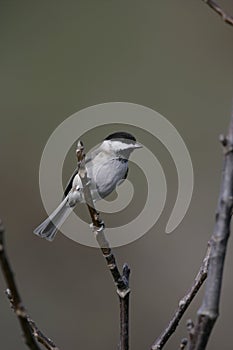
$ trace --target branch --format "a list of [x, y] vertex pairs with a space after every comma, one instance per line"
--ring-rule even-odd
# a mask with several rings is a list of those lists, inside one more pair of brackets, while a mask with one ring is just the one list
[[214, 230], [211, 239], [211, 250], [209, 262], [209, 269], [203, 301], [197, 315], [197, 321], [189, 346], [189, 350], [205, 350], [211, 332], [219, 313], [219, 306], [223, 273], [224, 264], [228, 240], [230, 233], [230, 225], [233, 206], [233, 111], [227, 137], [220, 136], [220, 141], [223, 146], [225, 155], [222, 176], [220, 192], [219, 197]]
[[197, 293], [205, 280], [207, 276], [209, 259], [211, 247], [208, 245], [207, 251], [204, 259], [197, 275], [196, 276], [192, 286], [185, 296], [179, 301], [178, 307], [169, 323], [165, 329], [157, 339], [156, 339], [151, 348], [153, 350], [158, 350], [162, 349], [171, 336], [175, 331], [180, 321], [186, 310]]
[[32, 329], [34, 337], [42, 344], [43, 344], [46, 349], [51, 350], [59, 350], [59, 348], [54, 344], [52, 340], [44, 335], [38, 328], [34, 321], [28, 316], [28, 321]]
[[104, 234], [104, 222], [100, 219], [99, 214], [96, 210], [94, 204], [91, 193], [90, 186], [90, 180], [87, 175], [87, 172], [85, 164], [85, 157], [83, 144], [79, 140], [77, 147], [76, 153], [78, 161], [78, 169], [83, 188], [84, 198], [91, 217], [92, 223], [92, 228], [99, 246], [106, 261], [109, 269], [111, 273], [115, 284], [117, 289], [117, 293], [119, 297], [120, 305], [120, 350], [128, 350], [129, 346], [129, 296], [130, 292], [129, 283], [129, 278], [130, 270], [127, 264], [124, 265], [122, 275], [120, 272], [117, 265], [116, 260], [108, 242]]
[[25, 307], [23, 306], [21, 298], [15, 281], [13, 272], [8, 258], [5, 250], [4, 233], [5, 231], [1, 219], [0, 221], [0, 261], [2, 270], [6, 283], [8, 287], [6, 291], [7, 296], [10, 301], [12, 307], [19, 320], [21, 328], [22, 329], [25, 342], [30, 350], [41, 350], [37, 342], [37, 341], [44, 345], [48, 350], [59, 350], [52, 341], [43, 334], [38, 328], [33, 320], [29, 316], [26, 311]]
[[203, 1], [217, 13], [219, 14], [223, 21], [227, 23], [228, 24], [233, 26], [233, 17], [229, 15], [226, 14], [222, 9], [215, 1], [211, 0], [201, 0]]
[[[129, 297], [130, 293], [129, 292], [123, 297], [119, 296], [120, 306], [120, 349], [125, 350], [129, 349]], [[123, 278], [127, 286], [128, 286], [129, 281], [130, 269], [128, 265], [124, 263], [123, 270]]]

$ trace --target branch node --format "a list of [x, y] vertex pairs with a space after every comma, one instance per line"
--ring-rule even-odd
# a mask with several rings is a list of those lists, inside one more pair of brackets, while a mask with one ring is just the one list
[[[97, 226], [93, 223], [90, 224], [90, 227], [95, 234], [97, 234], [104, 231], [105, 227], [105, 224], [103, 220], [100, 220], [99, 223], [99, 225]], [[95, 215], [95, 221], [98, 221], [98, 215]]]
[[26, 312], [26, 310], [23, 304], [15, 281], [13, 272], [11, 268], [10, 263], [6, 254], [4, 243], [4, 229], [0, 218], [0, 244], [2, 248], [0, 256], [0, 260], [2, 271], [6, 281], [7, 287], [5, 292], [7, 297], [14, 312], [17, 316], [22, 330], [24, 339], [27, 346], [32, 350], [41, 350], [37, 342], [37, 341], [41, 343], [46, 349], [51, 350], [59, 350], [50, 339], [45, 336], [38, 328]]
[[129, 294], [130, 294], [131, 291], [130, 288], [125, 289], [121, 289], [117, 288], [117, 293], [121, 299], [123, 299]]
[[231, 142], [229, 141], [228, 137], [224, 136], [226, 135], [221, 134], [219, 137], [219, 140], [221, 144], [223, 147], [223, 151], [224, 155], [226, 155], [233, 152], [233, 146]]
[[124, 281], [127, 286], [129, 285], [129, 281], [130, 271], [131, 273], [129, 266], [125, 263], [123, 266], [123, 275], [122, 277]]
[[185, 305], [186, 301], [184, 297], [183, 299], [180, 300], [178, 306], [179, 304], [179, 308], [181, 308]]
[[[233, 149], [233, 112], [232, 114], [229, 127], [227, 137], [220, 137], [220, 141], [224, 147], [224, 159], [222, 173], [221, 184], [214, 227], [211, 239], [211, 249], [209, 257], [209, 271], [204, 295], [201, 306], [197, 313], [197, 319], [195, 327], [191, 329], [190, 336], [190, 349], [200, 350], [206, 348], [210, 335], [219, 313], [219, 307], [224, 267], [227, 245], [230, 233], [230, 228], [233, 205], [232, 199], [233, 195], [233, 159], [232, 155]], [[212, 1], [208, 1], [209, 5], [224, 18], [222, 9], [217, 4]]]
[[220, 134], [219, 137], [219, 141], [223, 147], [226, 147], [228, 142], [226, 136], [224, 134]]
[[[198, 272], [190, 289], [186, 294], [180, 301], [178, 305], [179, 305], [172, 318], [165, 329], [155, 341], [150, 349], [154, 350], [158, 350], [162, 349], [168, 340], [175, 331], [180, 321], [186, 310], [198, 292], [205, 280], [207, 276], [208, 264], [210, 253], [210, 244], [208, 244], [207, 251], [200, 268]], [[188, 321], [189, 326], [191, 331], [191, 325], [193, 325], [192, 321]]]
[[180, 350], [184, 350], [188, 343], [188, 342], [187, 338], [183, 338], [181, 341], [180, 348]]
[[191, 333], [194, 329], [194, 324], [192, 320], [190, 319], [188, 319], [186, 323], [186, 326], [189, 333]]

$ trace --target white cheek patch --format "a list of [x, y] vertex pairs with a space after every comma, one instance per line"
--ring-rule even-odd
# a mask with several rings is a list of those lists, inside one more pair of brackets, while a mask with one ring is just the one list
[[121, 141], [114, 140], [110, 141], [111, 140], [105, 140], [102, 145], [103, 149], [103, 150], [108, 151], [117, 151], [131, 149], [135, 148], [135, 144], [133, 143], [125, 143]]

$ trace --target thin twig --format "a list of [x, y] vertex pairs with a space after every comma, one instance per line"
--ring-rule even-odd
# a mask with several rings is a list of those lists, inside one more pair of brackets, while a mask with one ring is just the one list
[[192, 339], [189, 345], [189, 350], [205, 350], [210, 334], [219, 314], [219, 306], [225, 258], [228, 240], [230, 233], [230, 227], [233, 205], [233, 110], [227, 137], [221, 136], [220, 141], [222, 143], [224, 150], [224, 161], [218, 205], [217, 209], [215, 225], [211, 239], [211, 250], [209, 262], [209, 268], [205, 291], [202, 304], [199, 310], [198, 309], [197, 321]]
[[[130, 293], [127, 293], [124, 298], [119, 296], [120, 306], [120, 342], [121, 346], [120, 349], [128, 349], [129, 345], [129, 297]], [[127, 286], [129, 282], [130, 269], [128, 265], [124, 263], [123, 270], [123, 278], [126, 284]]]
[[221, 17], [223, 21], [230, 25], [233, 25], [233, 17], [227, 14], [223, 10], [215, 1], [211, 0], [201, 0], [203, 1], [217, 13], [218, 13], [220, 17]]
[[13, 302], [12, 306], [19, 320], [22, 329], [25, 342], [30, 349], [34, 350], [38, 350], [40, 349], [32, 333], [31, 328], [27, 320], [26, 316], [26, 312], [24, 306], [22, 305], [22, 301], [20, 296], [14, 279], [14, 275], [12, 270], [5, 250], [4, 237], [4, 228], [2, 222], [0, 224], [0, 259], [2, 271], [8, 287], [11, 292], [13, 296]]
[[37, 342], [39, 342], [44, 345], [44, 347], [48, 349], [49, 350], [59, 350], [59, 349], [50, 338], [46, 337], [38, 328], [34, 321], [28, 316], [28, 321], [32, 329], [34, 337], [39, 341]]
[[[57, 346], [54, 344], [52, 340], [44, 335], [39, 329], [35, 323], [26, 312], [25, 312], [24, 316], [30, 327], [32, 333], [35, 339], [42, 344], [43, 344], [46, 349], [51, 350], [59, 350]], [[19, 309], [15, 309], [15, 306], [14, 299], [10, 290], [11, 289], [7, 289], [6, 292], [6, 294], [11, 304], [13, 309], [18, 316]]]
[[76, 153], [78, 161], [78, 167], [79, 175], [81, 179], [83, 188], [84, 198], [91, 217], [92, 223], [92, 228], [99, 246], [106, 261], [109, 269], [111, 273], [115, 284], [117, 288], [117, 293], [119, 297], [120, 305], [120, 350], [128, 350], [129, 346], [129, 296], [130, 292], [129, 283], [129, 279], [130, 269], [126, 263], [123, 268], [123, 273], [121, 274], [117, 265], [116, 260], [108, 242], [104, 234], [104, 222], [100, 219], [99, 214], [95, 208], [91, 193], [90, 186], [89, 188], [90, 180], [87, 175], [87, 172], [85, 164], [85, 156], [83, 144], [79, 140], [77, 147]]
[[26, 344], [32, 350], [41, 350], [37, 342], [37, 341], [44, 345], [48, 350], [59, 350], [52, 341], [43, 334], [38, 328], [33, 320], [29, 317], [23, 304], [15, 281], [13, 272], [8, 258], [6, 252], [4, 238], [4, 233], [5, 231], [1, 219], [0, 222], [0, 261], [2, 270], [6, 283], [8, 287], [6, 291], [7, 296], [15, 313], [17, 316], [20, 323], [21, 328], [23, 332], [23, 336]]
[[171, 319], [169, 323], [165, 329], [157, 339], [156, 339], [151, 348], [153, 350], [158, 350], [162, 349], [168, 340], [175, 331], [180, 321], [186, 310], [197, 293], [205, 280], [207, 276], [208, 269], [208, 265], [210, 253], [211, 248], [209, 243], [206, 254], [198, 273], [190, 289], [184, 297], [180, 301], [177, 309]]

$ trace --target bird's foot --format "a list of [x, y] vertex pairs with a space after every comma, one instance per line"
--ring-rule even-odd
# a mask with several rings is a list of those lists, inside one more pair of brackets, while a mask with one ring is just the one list
[[94, 233], [95, 232], [99, 233], [103, 231], [104, 231], [105, 227], [105, 225], [103, 221], [100, 221], [100, 226], [96, 226], [92, 223], [91, 222], [90, 227]]

